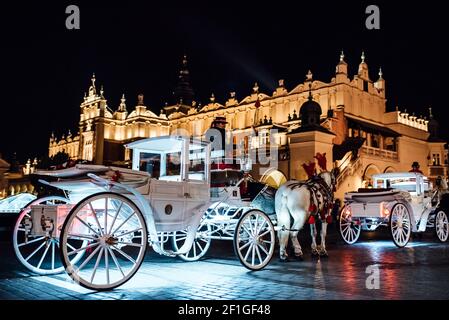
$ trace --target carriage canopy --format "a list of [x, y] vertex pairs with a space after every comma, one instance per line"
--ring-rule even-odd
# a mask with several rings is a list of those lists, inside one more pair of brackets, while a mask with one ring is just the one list
[[210, 182], [210, 143], [188, 137], [182, 136], [163, 136], [160, 137], [144, 139], [127, 144], [126, 147], [133, 150], [132, 169], [149, 173], [151, 177], [159, 180], [174, 181], [189, 181], [189, 180]]
[[373, 175], [374, 188], [391, 188], [409, 192], [419, 196], [430, 189], [428, 178], [419, 173], [413, 172], [398, 172], [396, 173], [388, 173]]

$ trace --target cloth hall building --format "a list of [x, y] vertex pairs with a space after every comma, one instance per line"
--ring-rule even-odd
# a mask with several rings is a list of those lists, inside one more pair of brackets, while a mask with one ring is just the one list
[[327, 168], [339, 167], [340, 171], [337, 188], [337, 197], [342, 197], [344, 192], [369, 186], [371, 177], [374, 173], [401, 171], [409, 171], [413, 162], [420, 163], [420, 170], [432, 180], [439, 176], [447, 177], [447, 159], [446, 142], [438, 138], [438, 124], [430, 111], [426, 119], [398, 110], [386, 112], [386, 82], [380, 69], [374, 81], [370, 76], [368, 66], [363, 53], [356, 76], [348, 74], [348, 66], [342, 52], [333, 77], [329, 82], [317, 81], [309, 70], [304, 82], [288, 90], [283, 80], [279, 80], [277, 88], [271, 93], [260, 92], [257, 83], [252, 89], [252, 93], [239, 101], [233, 91], [226, 102], [219, 103], [212, 94], [207, 104], [202, 105], [194, 101], [194, 93], [191, 87], [186, 57], [184, 57], [179, 75], [179, 82], [174, 92], [176, 104], [164, 106], [158, 115], [145, 105], [143, 95], [139, 95], [136, 106], [129, 111], [124, 95], [116, 108], [110, 108], [102, 88], [98, 91], [95, 76], [80, 106], [79, 134], [69, 134], [58, 139], [51, 135], [49, 146], [49, 156], [64, 150], [74, 160], [86, 160], [98, 164], [125, 165], [130, 162], [131, 153], [123, 146], [128, 142], [140, 139], [171, 134], [177, 130], [183, 130], [195, 137], [203, 137], [217, 117], [226, 118], [226, 129], [234, 135], [249, 136], [242, 143], [235, 141], [245, 153], [274, 142], [279, 146], [276, 156], [278, 160], [276, 167], [253, 163], [252, 168], [253, 176], [271, 185], [277, 186], [290, 179], [304, 180], [307, 176], [301, 164], [314, 161], [314, 155], [318, 152], [327, 154]]

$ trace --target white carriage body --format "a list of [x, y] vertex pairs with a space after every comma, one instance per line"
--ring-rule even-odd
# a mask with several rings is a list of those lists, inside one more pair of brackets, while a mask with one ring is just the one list
[[345, 195], [345, 207], [346, 215], [359, 222], [363, 230], [373, 231], [379, 226], [389, 224], [390, 215], [395, 205], [400, 204], [406, 207], [411, 217], [411, 226], [413, 232], [420, 232], [425, 231], [429, 217], [433, 212], [435, 208], [435, 197], [436, 193], [431, 190], [432, 187], [427, 178], [420, 173], [414, 172], [400, 172], [396, 173], [386, 173], [373, 175], [373, 189], [360, 189], [356, 192], [350, 192]]
[[[274, 252], [275, 235], [273, 224], [268, 215], [250, 200], [241, 198], [239, 183], [211, 189], [211, 151], [209, 143], [182, 136], [166, 136], [135, 141], [125, 146], [133, 151], [132, 170], [111, 166], [79, 164], [72, 168], [55, 171], [37, 171], [37, 175], [51, 177], [53, 181], [38, 180], [42, 183], [64, 191], [66, 197], [56, 196], [43, 197], [28, 205], [16, 224], [16, 230], [24, 233], [20, 240], [15, 240], [16, 254], [29, 269], [44, 274], [51, 274], [63, 269], [76, 270], [68, 274], [83, 286], [93, 289], [111, 289], [129, 280], [141, 265], [148, 243], [157, 253], [168, 256], [187, 256], [192, 249], [197, 259], [196, 249], [205, 253], [215, 233], [233, 240], [240, 260], [245, 267], [252, 270], [259, 270], [268, 264]], [[223, 203], [227, 211], [210, 218], [210, 210]], [[55, 266], [55, 245], [60, 245], [62, 266]], [[35, 243], [39, 246], [34, 251], [21, 253], [20, 248]], [[89, 277], [84, 277], [84, 268], [89, 262], [94, 269]], [[26, 262], [40, 250], [44, 250], [44, 254], [30, 264]], [[164, 247], [170, 238], [173, 242], [174, 251]], [[51, 261], [43, 265], [44, 258], [50, 249]], [[104, 264], [105, 270], [98, 270], [99, 264]], [[259, 196], [262, 192], [260, 187], [254, 195]], [[98, 255], [95, 261], [90, 261], [94, 255]], [[215, 191], [221, 196], [211, 196]], [[249, 235], [248, 228], [255, 231]], [[118, 255], [125, 261], [118, 261]], [[79, 269], [72, 268], [79, 263]]]
[[[145, 206], [137, 199], [136, 195], [122, 188], [112, 187], [112, 191], [127, 196], [137, 205], [147, 219], [149, 215], [153, 217], [157, 232], [170, 232], [185, 229], [198, 223], [198, 216], [203, 214], [210, 204], [210, 168], [209, 164], [210, 148], [208, 143], [180, 136], [163, 136], [163, 137], [143, 139], [125, 146], [133, 151], [133, 162], [131, 170], [112, 166], [92, 165], [77, 165], [73, 168], [57, 171], [39, 172], [39, 174], [62, 178], [69, 178], [79, 176], [86, 173], [94, 173], [102, 178], [112, 179], [124, 186], [130, 187], [143, 197], [152, 210], [146, 210]], [[105, 186], [90, 178], [77, 179], [59, 181], [48, 183], [52, 186], [67, 191], [71, 203], [76, 203], [87, 196], [105, 190]], [[157, 165], [160, 171], [149, 170], [151, 161], [151, 168]]]

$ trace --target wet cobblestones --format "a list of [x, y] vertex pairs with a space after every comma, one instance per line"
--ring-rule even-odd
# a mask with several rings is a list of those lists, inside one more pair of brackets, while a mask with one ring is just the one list
[[[361, 242], [351, 246], [344, 245], [334, 238], [328, 248], [330, 258], [318, 260], [309, 256], [306, 245], [306, 260], [280, 263], [276, 255], [266, 269], [254, 273], [242, 267], [233, 253], [231, 243], [215, 242], [211, 251], [204, 260], [196, 262], [184, 262], [177, 259], [161, 257], [152, 252], [148, 253], [140, 270], [130, 281], [121, 287], [109, 292], [94, 292], [83, 288], [74, 283], [64, 274], [53, 276], [37, 276], [26, 270], [14, 257], [11, 242], [0, 242], [0, 248], [2, 255], [0, 262], [0, 299], [11, 300], [163, 300], [171, 299], [186, 300], [208, 299], [219, 300], [260, 300], [343, 299], [384, 299], [388, 300], [401, 299], [449, 299], [449, 244], [440, 244], [430, 237], [425, 237], [421, 240], [415, 240], [403, 249], [397, 249], [390, 240], [381, 238], [373, 240], [365, 239]], [[376, 266], [379, 270], [379, 289], [367, 289], [366, 284], [368, 275], [365, 270], [369, 266]]]

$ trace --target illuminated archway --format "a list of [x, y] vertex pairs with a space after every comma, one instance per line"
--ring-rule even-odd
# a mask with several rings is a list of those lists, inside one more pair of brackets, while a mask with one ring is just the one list
[[287, 181], [287, 179], [285, 175], [280, 171], [274, 168], [269, 168], [264, 174], [261, 178], [260, 181], [271, 186], [275, 188], [278, 188]]
[[370, 164], [365, 168], [364, 173], [362, 179], [362, 187], [367, 188], [372, 187], [372, 177], [374, 174], [378, 174], [382, 172], [380, 170], [376, 165], [372, 164]]
[[387, 166], [383, 172], [386, 173], [392, 173], [397, 171], [394, 167], [390, 166], [388, 166], [388, 168]]

